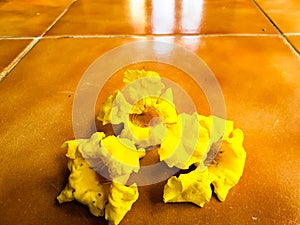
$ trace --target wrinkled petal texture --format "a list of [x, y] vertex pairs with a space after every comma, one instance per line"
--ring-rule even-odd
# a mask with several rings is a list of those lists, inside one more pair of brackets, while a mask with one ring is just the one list
[[164, 188], [164, 194], [163, 198], [165, 203], [172, 202], [191, 202], [198, 205], [198, 206], [203, 207], [204, 204], [210, 200], [212, 193], [210, 186], [211, 182], [207, 168], [204, 172], [197, 169], [187, 174], [181, 174], [178, 178], [174, 176], [170, 178]]
[[[140, 166], [139, 159], [145, 155], [145, 149], [141, 148], [140, 149], [136, 149], [134, 142], [126, 138], [120, 138], [113, 136], [107, 136], [106, 138], [104, 132], [96, 132], [88, 139], [83, 139], [68, 141], [63, 144], [63, 147], [68, 147], [67, 157], [75, 159], [78, 153], [87, 161], [92, 168], [101, 174], [106, 176], [105, 177], [117, 182], [126, 183], [129, 177], [132, 172], [138, 172]], [[103, 171], [104, 166], [108, 170], [107, 174]]]
[[[130, 140], [124, 139], [124, 143], [119, 142], [117, 138], [113, 136], [105, 137], [104, 133], [98, 132], [93, 134], [90, 139], [83, 139], [66, 141], [61, 147], [69, 148], [66, 155], [69, 159], [68, 166], [70, 173], [67, 185], [58, 196], [57, 199], [60, 203], [67, 202], [75, 200], [85, 205], [87, 205], [91, 213], [96, 216], [105, 216], [106, 219], [109, 220], [109, 224], [119, 224], [126, 214], [131, 208], [132, 204], [137, 200], [138, 196], [137, 186], [135, 184], [128, 187], [119, 182], [119, 179], [112, 183], [104, 182], [104, 178], [99, 175], [90, 163], [93, 158], [98, 162], [102, 160], [103, 152], [99, 146], [104, 145], [112, 156], [117, 156], [122, 162], [134, 167], [134, 168], [139, 167], [139, 157], [142, 157], [146, 153], [142, 150], [134, 150], [135, 146]], [[109, 168], [111, 169], [120, 167], [118, 165], [110, 165]], [[131, 174], [132, 170], [127, 171], [125, 170], [126, 176]], [[111, 173], [116, 173], [112, 169]], [[107, 156], [103, 157], [107, 160]], [[119, 151], [118, 154], [114, 151]], [[84, 155], [89, 158], [81, 156]]]
[[215, 159], [215, 163], [212, 163], [208, 168], [209, 172], [214, 176], [213, 183], [214, 187], [214, 191], [217, 195], [220, 200], [224, 201], [230, 189], [237, 184], [239, 180], [243, 173], [246, 157], [246, 153], [242, 145], [243, 141], [243, 132], [239, 129], [235, 129], [232, 133], [232, 137], [226, 137], [223, 142], [221, 147]]
[[127, 70], [126, 72], [125, 70], [123, 81], [126, 85], [123, 91], [125, 94], [128, 102], [133, 105], [140, 100], [146, 98], [144, 97], [153, 96], [160, 96], [162, 89], [166, 86], [161, 82], [161, 78], [160, 75], [156, 72], [152, 71], [138, 70]]
[[108, 199], [108, 203], [105, 209], [105, 219], [108, 220], [110, 225], [115, 225], [119, 224], [126, 214], [131, 208], [133, 204], [138, 198], [139, 195], [137, 186], [134, 184], [130, 186], [125, 186], [121, 184], [117, 183], [112, 183], [109, 194]]
[[60, 203], [76, 200], [88, 206], [91, 213], [96, 216], [104, 216], [104, 208], [107, 201], [107, 196], [108, 188], [106, 184], [101, 184], [99, 176], [81, 156], [79, 152], [76, 149], [76, 141], [69, 141], [67, 145], [69, 146], [68, 150], [68, 154], [70, 158], [68, 162], [68, 167], [70, 171], [69, 181], [64, 189], [57, 198]]
[[[236, 185], [242, 175], [244, 168], [246, 156], [246, 153], [243, 147], [243, 132], [239, 129], [233, 130], [233, 121], [226, 121], [220, 118], [209, 116], [211, 117], [197, 116], [200, 124], [200, 131], [202, 127], [206, 132], [200, 132], [199, 137], [198, 144], [189, 161], [186, 165], [191, 165], [191, 163], [195, 163], [198, 167], [197, 169], [187, 174], [183, 174], [178, 177], [171, 177], [165, 186], [164, 191], [164, 202], [192, 202], [202, 207], [205, 202], [209, 201], [208, 193], [211, 193], [210, 183], [214, 184], [214, 190], [220, 201], [224, 201], [230, 189]], [[168, 135], [169, 141], [162, 143], [162, 148], [160, 154], [169, 166], [180, 166], [179, 159], [184, 158], [184, 153], [187, 146], [183, 146], [177, 138], [181, 128], [177, 126], [176, 129], [174, 127]], [[211, 165], [203, 165], [203, 161], [212, 154], [214, 156]], [[174, 152], [174, 142], [179, 143], [176, 150]], [[219, 142], [222, 144], [216, 148], [215, 148], [214, 144]], [[172, 150], [171, 153], [164, 152], [165, 149]], [[194, 195], [196, 192], [199, 196], [195, 199]], [[211, 147], [209, 148], [207, 152], [207, 146]], [[206, 168], [203, 173], [203, 168]], [[177, 151], [179, 147], [181, 150]], [[188, 167], [182, 167], [186, 169]]]
[[98, 120], [102, 121], [103, 125], [110, 124], [119, 124], [127, 120], [128, 120], [130, 110], [132, 106], [127, 102], [121, 91], [116, 90], [114, 94], [109, 96], [102, 106], [97, 117]]
[[199, 123], [198, 119], [198, 115], [195, 113], [191, 115], [183, 113], [179, 115], [179, 122], [168, 126], [167, 127], [166, 135], [162, 142], [159, 150], [160, 160], [166, 162], [170, 168], [171, 167], [175, 166], [181, 169], [187, 169], [193, 164], [202, 162], [204, 156], [209, 148], [209, 135], [208, 130]]

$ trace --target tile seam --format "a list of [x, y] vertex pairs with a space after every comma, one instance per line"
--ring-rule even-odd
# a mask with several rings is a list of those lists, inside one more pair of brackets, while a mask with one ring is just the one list
[[[55, 24], [62, 18], [69, 9], [77, 0], [73, 0], [75, 1], [72, 1], [54, 21], [50, 24], [42, 34], [37, 37], [26, 37], [28, 36], [22, 37], [12, 37], [4, 38], [6, 40], [22, 40], [33, 39], [15, 58], [11, 61], [9, 65], [4, 68], [0, 74], [0, 82], [4, 80], [9, 74], [18, 64], [31, 50]], [[0, 40], [3, 40], [3, 38], [4, 37], [0, 37]]]
[[284, 36], [282, 37], [284, 42], [292, 51], [298, 58], [300, 61], [300, 53], [296, 47], [290, 42], [286, 36]]
[[18, 55], [13, 59], [9, 65], [4, 68], [0, 74], [0, 82], [4, 80], [8, 75], [17, 65], [29, 52], [38, 42], [40, 38], [34, 38]]
[[173, 34], [167, 35], [154, 35], [151, 34], [147, 35], [58, 35], [44, 36], [43, 39], [60, 39], [58, 38], [64, 39], [64, 38], [68, 39], [68, 38], [72, 39], [80, 38], [84, 39], [95, 38], [101, 38], [105, 39], [112, 38], [140, 38], [140, 39], [152, 37], [275, 37], [282, 36], [279, 34], [195, 34], [191, 35], [181, 34], [171, 35]]
[[287, 45], [289, 45], [289, 46], [299, 57], [300, 53], [296, 47], [290, 42], [286, 35], [276, 24], [263, 8], [260, 6], [256, 0], [253, 0], [253, 1], [256, 6], [264, 15], [269, 21], [277, 30], [284, 39]]
[[283, 35], [283, 33], [279, 27], [277, 25], [266, 12], [264, 9], [263, 11], [263, 9], [256, 0], [253, 0], [253, 2], [255, 5], [265, 17], [273, 26], [279, 33], [279, 34]]
[[[53, 35], [34, 37], [27, 36], [21, 37], [23, 36], [17, 37], [8, 37], [0, 36], [0, 40], [30, 40], [35, 38], [48, 39], [71, 38], [69, 39], [76, 38], [87, 38], [85, 39], [92, 38], [137, 38], [158, 37], [227, 37], [225, 36], [232, 37], [267, 37], [282, 36], [279, 34], [255, 34], [247, 33], [243, 34], [239, 33], [235, 34], [234, 33], [222, 34], [186, 34], [182, 33], [184, 34], [158, 34], [160, 35], [154, 34], [144, 34], [138, 35], [140, 34], [118, 35], [108, 35], [110, 34], [98, 35]], [[285, 35], [292, 36], [300, 36], [300, 33], [288, 33]]]
[[0, 36], [0, 40], [31, 40], [37, 37], [31, 36]]
[[296, 33], [292, 32], [289, 32], [285, 33], [285, 36], [300, 36], [300, 33], [294, 32]]
[[73, 0], [63, 11], [56, 19], [52, 22], [40, 36], [40, 37], [44, 37], [45, 34], [50, 30], [51, 30], [52, 27], [55, 26], [55, 25], [68, 11], [72, 5], [76, 2], [77, 2], [77, 0]]

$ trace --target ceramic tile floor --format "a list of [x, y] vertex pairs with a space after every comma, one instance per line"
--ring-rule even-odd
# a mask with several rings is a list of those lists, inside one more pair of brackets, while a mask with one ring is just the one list
[[[101, 55], [118, 46], [142, 40], [155, 40], [175, 43], [185, 47], [202, 58], [216, 76], [224, 96], [228, 119], [234, 120], [236, 126], [245, 132], [244, 146], [247, 152], [247, 160], [244, 173], [238, 185], [231, 190], [226, 201], [221, 203], [214, 198], [202, 208], [189, 204], [162, 204], [163, 182], [140, 188], [140, 198], [120, 224], [300, 224], [300, 115], [300, 76], [300, 21], [299, 15], [300, 2], [293, 0], [221, 0], [208, 1], [203, 0], [161, 1], [128, 0], [110, 1], [76, 0], [38, 1], [5, 0], [0, 2], [0, 80], [0, 143], [1, 147], [0, 194], [0, 224], [108, 224], [104, 219], [91, 216], [87, 209], [80, 204], [72, 203], [58, 205], [54, 199], [66, 183], [68, 174], [64, 152], [60, 147], [65, 140], [74, 138], [72, 127], [72, 105], [77, 86], [86, 69]], [[209, 114], [204, 108], [200, 113]], [[151, 68], [146, 64], [139, 67]]]

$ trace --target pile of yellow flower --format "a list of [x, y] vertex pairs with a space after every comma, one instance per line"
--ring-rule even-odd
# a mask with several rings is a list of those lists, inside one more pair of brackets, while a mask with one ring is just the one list
[[187, 169], [196, 164], [196, 169], [188, 173], [170, 177], [164, 187], [163, 202], [192, 202], [202, 207], [212, 196], [211, 183], [219, 200], [224, 201], [230, 189], [237, 184], [243, 172], [246, 157], [246, 153], [243, 147], [243, 132], [239, 129], [234, 129], [233, 122], [224, 120], [214, 116], [205, 117], [196, 113], [190, 114], [178, 114], [174, 105], [172, 90], [166, 89], [158, 73], [152, 71], [136, 70], [127, 70], [124, 74], [124, 80], [125, 87], [122, 91], [118, 90], [106, 100], [99, 113], [98, 118], [103, 124], [122, 125], [122, 131], [115, 135], [106, 136], [104, 132], [97, 132], [88, 139], [81, 139], [66, 141], [62, 146], [68, 148], [66, 156], [69, 158], [68, 167], [70, 171], [69, 182], [57, 198], [60, 203], [76, 200], [88, 206], [92, 214], [96, 216], [105, 216], [111, 225], [119, 224], [138, 197], [138, 189], [136, 184], [127, 185], [128, 180], [133, 172], [137, 173], [140, 168], [140, 159], [146, 155], [146, 149], [155, 146], [159, 146], [158, 151], [160, 161], [164, 161], [169, 167], [175, 167], [181, 169]]

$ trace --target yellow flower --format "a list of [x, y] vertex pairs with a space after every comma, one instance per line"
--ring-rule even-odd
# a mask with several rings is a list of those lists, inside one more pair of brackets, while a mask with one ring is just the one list
[[[58, 196], [57, 199], [60, 203], [76, 200], [81, 203], [88, 206], [91, 213], [96, 216], [105, 216], [111, 225], [119, 224], [138, 197], [137, 185], [126, 186], [121, 183], [127, 181], [131, 172], [137, 172], [139, 168], [139, 158], [144, 156], [145, 150], [136, 150], [134, 145], [130, 140], [124, 139], [119, 139], [114, 136], [105, 137], [105, 133], [97, 132], [88, 139], [83, 139], [66, 141], [62, 146], [68, 148], [66, 156], [69, 158], [68, 164], [68, 168], [70, 172], [68, 184], [66, 186]], [[112, 183], [107, 181], [96, 172], [103, 169], [103, 165], [107, 166], [109, 174], [112, 178]]]
[[166, 129], [166, 125], [176, 123], [178, 119], [177, 113], [175, 108], [173, 104], [169, 99], [173, 100], [172, 92], [167, 90], [166, 96], [156, 97], [150, 96], [143, 99], [132, 106], [129, 118], [129, 120], [124, 123], [124, 127], [121, 132], [120, 137], [124, 137], [133, 140], [138, 147], [147, 148], [153, 146], [159, 145], [165, 135]]
[[163, 94], [162, 91], [164, 86], [158, 73], [152, 71], [136, 70], [127, 70], [124, 74], [124, 78], [123, 80], [126, 86], [122, 92], [116, 90], [115, 94], [110, 96], [103, 105], [97, 118], [105, 125], [109, 123], [114, 124], [123, 124], [124, 126], [119, 136], [133, 140], [138, 148], [146, 148], [160, 144], [164, 133], [165, 133], [165, 124], [169, 124], [176, 123], [178, 119], [177, 112], [173, 103], [173, 94], [171, 89], [167, 89]]
[[[206, 117], [195, 113], [191, 115], [185, 113], [178, 115], [173, 102], [173, 94], [170, 88], [164, 91], [165, 86], [159, 74], [153, 71], [137, 70], [126, 70], [123, 80], [125, 87], [122, 92], [118, 90], [105, 101], [97, 118], [104, 124], [123, 125], [119, 136], [107, 136], [102, 132], [96, 132], [88, 139], [82, 139], [67, 141], [61, 146], [68, 148], [66, 156], [69, 158], [68, 167], [70, 171], [69, 182], [57, 198], [60, 203], [75, 200], [87, 205], [94, 216], [105, 216], [110, 225], [118, 225], [137, 199], [139, 194], [136, 184], [129, 186], [125, 185], [133, 172], [138, 172], [140, 168], [139, 159], [145, 156], [145, 148], [160, 145], [158, 152], [161, 161], [165, 161], [168, 166], [187, 170], [193, 164], [198, 167], [191, 172], [170, 178], [164, 188], [164, 202], [191, 202], [201, 207], [210, 200], [212, 194], [211, 183], [214, 187], [214, 191], [220, 200], [224, 201], [230, 189], [237, 184], [243, 172], [246, 157], [246, 153], [243, 147], [243, 131], [233, 128], [233, 122], [213, 116]], [[100, 174], [108, 178], [111, 182], [104, 182], [104, 178]]]
[[[190, 159], [188, 165], [193, 162], [199, 167], [195, 170], [187, 174], [178, 176], [180, 178], [171, 177], [165, 186], [164, 193], [165, 202], [180, 202], [184, 201], [189, 202], [193, 202], [201, 206], [209, 200], [208, 195], [211, 191], [210, 184], [214, 184], [214, 191], [217, 195], [220, 201], [224, 201], [230, 189], [237, 184], [243, 172], [246, 157], [246, 153], [243, 147], [243, 132], [239, 129], [233, 130], [233, 122], [224, 120], [216, 117], [210, 117], [198, 116], [201, 129], [207, 130], [200, 133], [197, 146]], [[160, 149], [160, 155], [166, 157], [165, 161], [172, 166], [178, 166], [181, 159], [184, 158], [187, 151], [185, 146], [178, 140], [178, 134], [181, 127], [176, 127], [177, 134], [172, 136], [170, 134], [166, 135], [169, 140], [162, 144], [163, 149]], [[197, 193], [198, 197], [195, 199], [192, 193]], [[174, 153], [174, 146], [177, 148]], [[201, 143], [205, 145], [200, 147]], [[181, 150], [178, 151], [178, 145]], [[208, 152], [206, 147], [209, 146]], [[206, 163], [212, 162], [211, 165]], [[177, 143], [172, 145], [172, 143]]]

